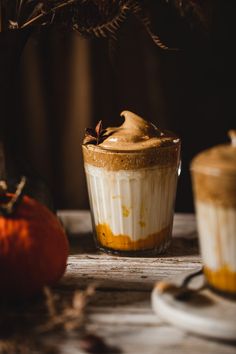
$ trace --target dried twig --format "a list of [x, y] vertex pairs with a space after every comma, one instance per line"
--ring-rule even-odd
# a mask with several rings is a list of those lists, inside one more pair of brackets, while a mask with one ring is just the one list
[[159, 35], [154, 34], [151, 29], [151, 24], [148, 16], [144, 12], [142, 7], [139, 1], [130, 1], [130, 5], [132, 9], [132, 12], [136, 17], [143, 25], [145, 29], [152, 39], [155, 44], [160, 48], [164, 50], [179, 50], [176, 48], [171, 48], [165, 44], [164, 44]]
[[130, 12], [130, 8], [129, 7], [128, 2], [125, 2], [119, 6], [118, 10], [114, 15], [114, 16], [103, 23], [92, 26], [87, 27], [85, 26], [81, 26], [77, 23], [74, 24], [73, 28], [79, 32], [80, 34], [88, 36], [94, 35], [96, 37], [102, 37], [104, 38], [109, 37], [115, 39], [116, 39], [116, 33], [119, 29], [122, 24], [127, 18]]
[[52, 354], [58, 353], [57, 344], [48, 344], [44, 339], [46, 335], [59, 330], [67, 333], [75, 330], [80, 344], [81, 339], [81, 346], [89, 348], [104, 344], [102, 348], [106, 348], [105, 342], [101, 338], [94, 335], [87, 335], [85, 329], [86, 320], [85, 313], [86, 307], [92, 296], [94, 296], [96, 285], [91, 283], [85, 291], [75, 291], [72, 297], [71, 303], [65, 303], [60, 311], [59, 309], [61, 301], [62, 300], [47, 287], [44, 289], [45, 299], [45, 303], [48, 313], [48, 318], [45, 323], [39, 326], [36, 324], [30, 323], [29, 324], [27, 314], [25, 318], [21, 311], [18, 316], [14, 310], [14, 317], [11, 311], [3, 309], [0, 318], [0, 354], [30, 354], [37, 351], [47, 354], [51, 353]]
[[3, 195], [5, 195], [7, 190], [7, 184], [5, 180], [0, 180], [0, 196]]
[[58, 298], [55, 297], [49, 288], [45, 288], [44, 291], [46, 299], [46, 304], [49, 316], [49, 319], [47, 323], [39, 327], [37, 330], [40, 333], [46, 333], [53, 330], [57, 329], [61, 329], [69, 331], [81, 328], [84, 323], [84, 312], [88, 302], [95, 292], [95, 284], [91, 284], [84, 292], [79, 291], [75, 291], [73, 296], [71, 305], [68, 305], [61, 310], [62, 311], [57, 311], [57, 304]]
[[46, 10], [45, 11], [43, 7], [38, 15], [34, 16], [29, 20], [27, 21], [21, 26], [19, 28], [23, 29], [24, 28], [34, 24], [38, 22], [42, 19], [44, 19], [48, 17], [49, 15], [53, 15], [54, 16], [56, 12], [61, 10], [74, 4], [78, 2], [78, 0], [69, 0], [62, 2], [51, 8], [49, 8]]
[[[5, 202], [1, 202], [0, 207], [0, 214], [2, 214], [5, 216], [9, 216], [13, 214], [22, 198], [24, 193], [23, 194], [26, 184], [27, 180], [25, 176], [23, 176], [18, 184], [17, 183], [16, 189], [11, 198]], [[1, 194], [6, 196], [7, 190], [7, 183], [4, 181], [0, 181], [0, 194]]]

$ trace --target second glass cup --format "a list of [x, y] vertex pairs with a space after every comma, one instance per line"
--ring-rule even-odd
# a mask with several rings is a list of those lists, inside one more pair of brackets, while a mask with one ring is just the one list
[[205, 276], [210, 287], [221, 294], [230, 296], [236, 298], [236, 130], [231, 130], [229, 134], [232, 140], [231, 144], [222, 144], [203, 151], [194, 158], [191, 164], [191, 169], [197, 216], [198, 229]]

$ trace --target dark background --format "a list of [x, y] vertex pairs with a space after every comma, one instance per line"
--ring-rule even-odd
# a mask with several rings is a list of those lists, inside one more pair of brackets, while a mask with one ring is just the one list
[[183, 16], [166, 2], [167, 1], [147, 1], [152, 21], [152, 30], [160, 36], [163, 42], [178, 50], [165, 51], [157, 47], [138, 20], [132, 16], [125, 22], [117, 34], [116, 43], [106, 39], [85, 39], [72, 32], [53, 26], [33, 31], [22, 55], [20, 66], [17, 71], [17, 79], [8, 96], [8, 113], [14, 148], [33, 168], [44, 180], [52, 192], [55, 206], [61, 209], [88, 208], [88, 202], [82, 162], [81, 145], [85, 127], [94, 125], [101, 118], [105, 126], [121, 124], [119, 113], [125, 109], [133, 111], [163, 128], [175, 131], [182, 138], [182, 173], [179, 181], [176, 210], [184, 212], [193, 211], [193, 207], [189, 166], [192, 157], [200, 151], [211, 146], [228, 140], [227, 131], [232, 128], [236, 128], [235, 103], [235, 58], [234, 54], [235, 38], [235, 1], [210, 1], [206, 14], [206, 22]]

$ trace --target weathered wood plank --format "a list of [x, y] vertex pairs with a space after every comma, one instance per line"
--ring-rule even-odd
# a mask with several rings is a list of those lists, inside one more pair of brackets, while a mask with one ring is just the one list
[[[235, 347], [231, 345], [210, 341], [190, 335], [165, 323], [152, 311], [150, 303], [150, 291], [157, 280], [175, 277], [182, 273], [199, 267], [201, 263], [198, 249], [195, 219], [193, 215], [176, 215], [174, 225], [172, 245], [165, 256], [150, 258], [133, 258], [112, 256], [98, 253], [95, 248], [92, 237], [92, 228], [89, 213], [84, 211], [78, 219], [76, 211], [68, 215], [60, 215], [70, 236], [70, 241], [72, 245], [72, 254], [69, 259], [67, 272], [59, 288], [60, 292], [67, 291], [75, 286], [85, 287], [89, 282], [96, 281], [100, 282], [99, 289], [88, 308], [89, 330], [103, 336], [111, 346], [120, 348], [122, 353], [131, 354], [152, 354], [160, 352], [164, 354], [190, 354], [198, 354], [202, 351], [209, 354], [235, 354]], [[79, 353], [75, 343], [70, 342], [65, 345], [67, 352], [72, 354]]]
[[[165, 256], [145, 258], [137, 258], [119, 257], [98, 253], [94, 247], [90, 215], [88, 211], [76, 212], [59, 212], [60, 217], [70, 237], [71, 249], [71, 254], [69, 258], [67, 272], [55, 290], [61, 297], [62, 302], [71, 298], [73, 289], [79, 289], [94, 281], [99, 282], [99, 286], [87, 309], [87, 330], [104, 338], [107, 343], [113, 347], [109, 354], [121, 353], [126, 354], [173, 354], [198, 354], [202, 352], [209, 354], [236, 354], [236, 349], [235, 345], [200, 338], [189, 334], [165, 323], [151, 310], [150, 296], [154, 283], [158, 280], [176, 277], [184, 272], [198, 268], [201, 263], [198, 249], [195, 220], [194, 215], [177, 215], [175, 219], [172, 245]], [[71, 336], [64, 337], [57, 333], [47, 337], [44, 341], [56, 343], [60, 354], [85, 354], [79, 347], [78, 338]], [[40, 303], [29, 310], [29, 317], [33, 323], [40, 322], [47, 315], [46, 306]]]
[[183, 260], [181, 257], [159, 258], [151, 259], [147, 258], [143, 259], [113, 258], [107, 257], [75, 256], [70, 256], [67, 271], [61, 283], [61, 286], [73, 287], [76, 286], [84, 287], [91, 282], [99, 282], [99, 287], [110, 289], [122, 289], [144, 291], [151, 290], [155, 282], [167, 278], [171, 278], [184, 272], [196, 269], [200, 264], [200, 260], [198, 256], [192, 257], [187, 257]]
[[198, 354], [202, 352], [209, 354], [235, 354], [236, 349], [234, 345], [207, 340], [194, 336], [182, 331], [178, 328], [172, 327], [162, 322], [150, 325], [146, 324], [146, 323], [142, 326], [138, 324], [129, 323], [111, 323], [103, 324], [95, 322], [95, 318], [93, 318], [93, 324], [87, 328], [97, 333], [106, 339], [108, 343], [112, 346], [120, 348], [122, 353], [129, 354], [155, 354], [159, 353], [166, 354]]

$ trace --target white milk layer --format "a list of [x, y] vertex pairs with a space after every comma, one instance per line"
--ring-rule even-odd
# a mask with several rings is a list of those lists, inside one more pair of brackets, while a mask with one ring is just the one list
[[102, 168], [93, 166], [85, 163], [85, 168], [91, 208], [92, 210], [95, 225], [102, 224], [108, 224], [111, 230], [114, 235], [126, 235], [130, 237], [132, 241], [143, 239], [150, 235], [161, 231], [172, 224], [177, 181], [177, 169], [172, 167], [155, 167], [133, 171], [127, 171], [123, 170], [117, 171], [108, 171]]
[[200, 201], [196, 202], [198, 226], [203, 263], [212, 270], [216, 270], [221, 268], [224, 266], [228, 266], [232, 271], [236, 271], [236, 209], [232, 208], [227, 208], [216, 206], [212, 204]]

